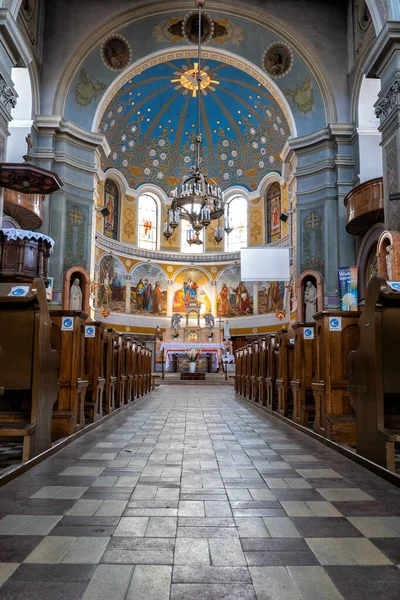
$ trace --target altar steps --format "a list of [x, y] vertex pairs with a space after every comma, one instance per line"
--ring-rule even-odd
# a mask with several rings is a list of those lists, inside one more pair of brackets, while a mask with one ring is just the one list
[[227, 380], [225, 380], [225, 375], [217, 373], [206, 373], [205, 380], [180, 380], [180, 373], [166, 373], [164, 380], [160, 377], [157, 382], [161, 385], [219, 385], [223, 385], [234, 386], [234, 377], [229, 375]]

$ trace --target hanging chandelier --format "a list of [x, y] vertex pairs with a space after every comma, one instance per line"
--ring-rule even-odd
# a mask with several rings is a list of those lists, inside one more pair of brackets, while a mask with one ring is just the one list
[[[216, 182], [203, 173], [201, 167], [202, 157], [201, 108], [202, 86], [202, 79], [208, 77], [206, 72], [202, 73], [201, 66], [202, 16], [202, 9], [206, 0], [194, 0], [198, 11], [198, 58], [197, 69], [193, 76], [197, 83], [197, 127], [195, 159], [189, 173], [183, 176], [180, 184], [171, 192], [172, 200], [167, 220], [164, 224], [163, 236], [167, 239], [171, 237], [175, 229], [179, 226], [180, 220], [186, 220], [191, 226], [187, 233], [187, 242], [191, 245], [201, 245], [204, 241], [199, 237], [202, 229], [206, 229], [212, 221], [219, 220], [224, 214], [224, 202], [221, 189]], [[214, 231], [215, 242], [219, 244], [223, 239], [223, 230], [219, 222]], [[225, 231], [228, 235], [232, 230], [227, 221]]]

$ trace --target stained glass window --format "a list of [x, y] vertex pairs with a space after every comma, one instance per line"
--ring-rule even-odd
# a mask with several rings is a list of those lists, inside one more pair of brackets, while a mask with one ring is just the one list
[[281, 189], [279, 183], [275, 181], [268, 189], [266, 197], [267, 231], [267, 243], [269, 243], [281, 239], [281, 223], [280, 219], [281, 211]]
[[183, 219], [181, 222], [181, 252], [187, 254], [204, 253], [204, 228], [200, 233], [200, 238], [203, 242], [203, 244], [194, 244], [190, 245], [187, 240], [188, 240], [188, 231], [193, 232], [193, 230], [190, 223]]
[[145, 248], [151, 250], [157, 250], [157, 226], [158, 212], [156, 200], [150, 194], [142, 194], [138, 200], [138, 247]]
[[118, 225], [119, 203], [119, 191], [117, 186], [111, 179], [107, 179], [105, 183], [105, 205], [110, 213], [104, 218], [104, 235], [113, 239], [118, 239]]
[[232, 230], [229, 235], [225, 233], [225, 247], [227, 252], [234, 252], [238, 251], [242, 248], [247, 247], [247, 236], [248, 220], [247, 215], [248, 209], [247, 200], [242, 196], [235, 196], [227, 203], [225, 213], [225, 227], [227, 223]]

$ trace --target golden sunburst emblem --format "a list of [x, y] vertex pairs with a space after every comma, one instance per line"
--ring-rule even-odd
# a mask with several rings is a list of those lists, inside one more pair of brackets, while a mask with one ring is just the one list
[[[171, 83], [178, 83], [175, 87], [176, 90], [183, 88], [183, 94], [185, 95], [192, 91], [192, 97], [196, 97], [198, 89], [198, 70], [199, 66], [198, 63], [194, 63], [193, 68], [184, 68], [180, 71], [174, 73], [178, 78], [171, 80]], [[219, 85], [219, 81], [211, 78], [212, 76], [209, 72], [209, 67], [205, 66], [200, 72], [201, 81], [200, 82], [200, 89], [203, 94], [207, 96], [207, 90], [216, 91], [214, 85]]]

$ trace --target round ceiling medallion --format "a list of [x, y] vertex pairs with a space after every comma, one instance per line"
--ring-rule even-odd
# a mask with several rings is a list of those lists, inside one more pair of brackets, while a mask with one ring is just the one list
[[[196, 11], [186, 15], [182, 25], [182, 33], [185, 39], [191, 44], [198, 45], [198, 35], [199, 25], [198, 12]], [[202, 45], [207, 44], [213, 36], [214, 28], [214, 24], [212, 19], [207, 14], [203, 12], [201, 17]]]
[[274, 79], [278, 79], [288, 74], [292, 67], [294, 59], [292, 50], [288, 45], [282, 42], [273, 42], [264, 52], [262, 64], [264, 70], [268, 75]]
[[101, 56], [104, 63], [109, 69], [116, 71], [120, 71], [126, 68], [130, 64], [132, 57], [132, 53], [131, 48], [127, 40], [118, 34], [114, 34], [103, 42], [101, 49]]

